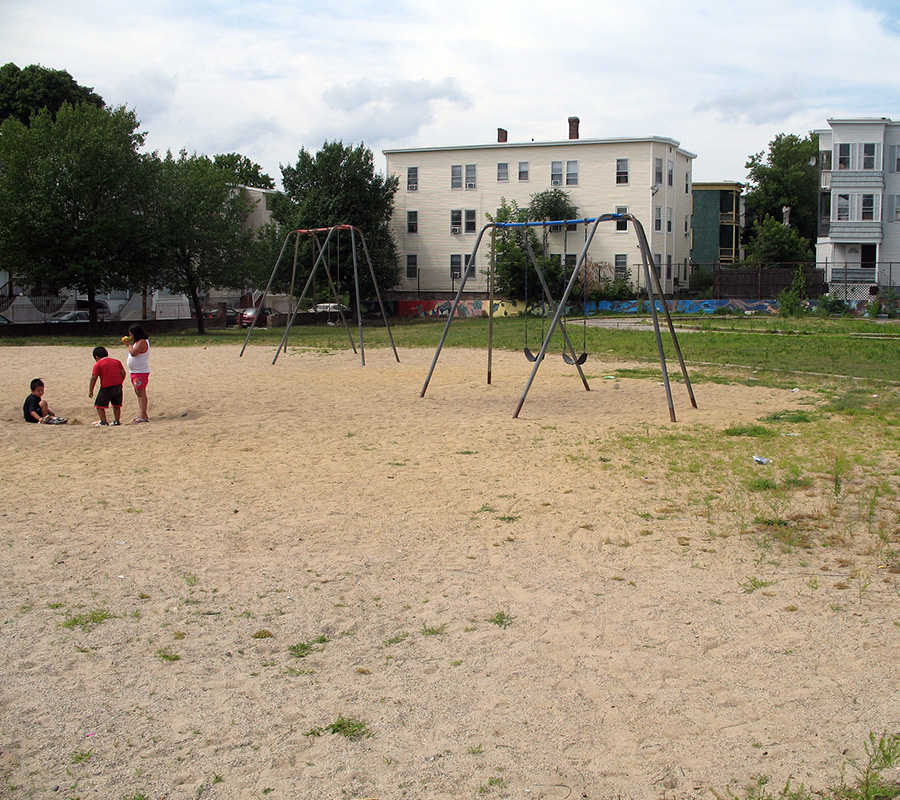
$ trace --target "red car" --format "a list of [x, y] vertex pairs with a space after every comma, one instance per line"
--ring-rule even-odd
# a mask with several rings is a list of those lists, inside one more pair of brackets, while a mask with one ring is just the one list
[[250, 327], [255, 317], [259, 315], [254, 327], [265, 327], [270, 314], [278, 313], [276, 309], [268, 307], [260, 308], [253, 307], [237, 309], [237, 321], [240, 326], [245, 327]]

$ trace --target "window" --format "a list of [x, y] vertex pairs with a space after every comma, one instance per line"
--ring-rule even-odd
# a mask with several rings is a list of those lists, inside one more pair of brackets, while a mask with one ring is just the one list
[[685, 194], [690, 194], [690, 173], [686, 171], [685, 175], [684, 190]]
[[407, 211], [407, 234], [415, 234], [418, 232], [417, 211]]
[[667, 163], [667, 181], [669, 186], [674, 186], [674, 162], [670, 160]]
[[625, 158], [616, 160], [616, 184], [629, 184], [629, 167], [627, 158]]
[[654, 158], [654, 178], [653, 183], [656, 185], [662, 185], [663, 181], [663, 158]]
[[836, 200], [836, 220], [843, 221], [849, 220], [850, 199], [848, 194], [838, 194]]
[[684, 232], [686, 236], [690, 230], [690, 215], [685, 213], [684, 220]]
[[451, 210], [450, 215], [450, 230], [451, 234], [460, 234], [462, 231], [462, 210]]
[[850, 169], [850, 144], [848, 143], [837, 145], [837, 162], [839, 170], [846, 170]]
[[666, 278], [671, 280], [672, 276], [672, 255], [667, 253], [666, 260]]
[[417, 259], [417, 255], [413, 254], [408, 254], [406, 257], [406, 275], [407, 279], [414, 279], [418, 276]]
[[465, 212], [465, 233], [476, 233], [476, 210], [472, 209], [467, 209]]
[[654, 206], [654, 231], [662, 232], [662, 210], [663, 210], [661, 206]]
[[451, 189], [462, 189], [462, 165], [451, 165]]
[[470, 262], [471, 254], [465, 254], [466, 275], [467, 279], [475, 277], [475, 267], [474, 262]]
[[874, 194], [863, 194], [861, 197], [861, 220], [870, 220], [870, 221], [875, 219], [875, 211]]
[[888, 208], [887, 221], [896, 223], [900, 221], [900, 195], [888, 195], [887, 198]]
[[628, 273], [627, 258], [627, 254], [614, 254], [614, 280], [626, 280]]
[[418, 167], [407, 167], [407, 191], [417, 191], [418, 187]]
[[505, 162], [497, 163], [497, 182], [508, 182], [509, 178], [509, 164]]
[[465, 189], [475, 189], [477, 184], [476, 175], [476, 165], [472, 164], [467, 164], [465, 167]]
[[[628, 221], [624, 219], [616, 220], [616, 231], [628, 231]], [[618, 214], [626, 214], [628, 211], [628, 207], [622, 206], [617, 206], [615, 213]]]
[[521, 183], [521, 181], [529, 181], [529, 162], [518, 162], [518, 179]]
[[551, 164], [551, 186], [562, 186], [563, 170], [563, 161], [553, 161]]
[[451, 280], [458, 280], [462, 278], [461, 272], [462, 256], [458, 254], [450, 255], [450, 274]]
[[654, 254], [654, 270], [656, 274], [657, 278], [661, 278], [662, 273], [661, 272], [661, 254]]
[[568, 274], [571, 274], [571, 270], [573, 270], [577, 262], [577, 255], [573, 253], [565, 255], [564, 265]]
[[888, 171], [893, 173], [900, 172], [900, 146], [896, 145], [889, 145], [888, 167]]
[[578, 185], [578, 160], [571, 160], [566, 162], [566, 185], [569, 186]]
[[863, 143], [863, 153], [862, 170], [875, 170], [876, 154], [876, 147], [875, 143]]
[[667, 233], [673, 233], [673, 208], [668, 208], [667, 211]]

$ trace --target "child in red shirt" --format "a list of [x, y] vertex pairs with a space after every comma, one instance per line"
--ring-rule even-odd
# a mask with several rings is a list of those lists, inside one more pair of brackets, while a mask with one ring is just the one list
[[99, 377], [101, 385], [94, 404], [100, 419], [92, 423], [93, 426], [108, 426], [106, 409], [111, 404], [113, 408], [114, 420], [111, 425], [116, 426], [121, 424], [120, 418], [123, 399], [123, 382], [127, 374], [123, 365], [119, 360], [109, 357], [108, 352], [105, 347], [99, 346], [93, 349], [94, 364], [89, 388], [89, 397], [93, 397], [96, 383]]

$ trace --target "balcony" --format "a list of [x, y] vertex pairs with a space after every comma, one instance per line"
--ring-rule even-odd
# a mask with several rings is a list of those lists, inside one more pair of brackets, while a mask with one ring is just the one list
[[884, 173], [876, 170], [837, 170], [831, 172], [830, 187], [833, 191], [844, 190], [869, 190], [876, 191], [884, 188]]
[[883, 241], [883, 230], [881, 221], [866, 221], [832, 220], [830, 223], [828, 237], [834, 242], [854, 242], [877, 243]]

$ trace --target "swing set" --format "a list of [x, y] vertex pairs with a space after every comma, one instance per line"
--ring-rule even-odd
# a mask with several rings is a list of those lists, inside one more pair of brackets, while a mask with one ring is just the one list
[[[486, 231], [491, 230], [492, 243], [489, 276], [489, 308], [487, 383], [491, 385], [494, 294], [494, 280], [496, 264], [496, 229], [514, 228], [521, 229], [529, 259], [540, 280], [542, 292], [542, 311], [544, 304], [553, 312], [553, 318], [545, 335], [542, 313], [542, 344], [538, 353], [534, 354], [528, 347], [527, 337], [524, 350], [526, 358], [534, 365], [512, 416], [517, 419], [556, 330], [558, 326], [564, 341], [563, 358], [567, 363], [576, 367], [586, 391], [591, 390], [581, 367], [587, 359], [586, 345], [581, 354], [577, 354], [569, 336], [563, 315], [570, 296], [579, 276], [586, 271], [586, 257], [599, 223], [622, 220], [630, 221], [636, 234], [642, 258], [646, 286], [671, 422], [677, 422], [676, 418], [658, 316], [658, 305], [663, 311], [692, 405], [698, 408], [668, 308], [663, 300], [663, 292], [654, 266], [649, 243], [640, 221], [630, 213], [617, 213], [573, 220], [535, 222], [489, 223], [483, 226], [476, 239], [468, 263], [474, 264], [476, 254]], [[558, 303], [553, 298], [527, 235], [528, 229], [539, 227], [581, 225], [587, 225], [584, 244], [574, 266]], [[419, 397], [424, 397], [434, 372], [461, 299], [469, 272], [467, 269], [463, 276]], [[586, 326], [583, 330], [583, 342], [586, 344]], [[587, 280], [582, 280], [583, 288]]]
[[[287, 338], [298, 313], [312, 285], [318, 269], [322, 267], [334, 300], [333, 307], [339, 315], [354, 353], [358, 353], [356, 345], [345, 315], [340, 288], [340, 233], [349, 234], [352, 255], [353, 271], [361, 364], [365, 367], [365, 353], [362, 322], [358, 250], [361, 249], [365, 257], [382, 318], [389, 337], [396, 361], [400, 361], [364, 236], [359, 228], [346, 224], [323, 228], [291, 230], [286, 236], [267, 285], [257, 303], [258, 307], [263, 306], [283, 260], [289, 244], [293, 238], [293, 260], [289, 295], [293, 297], [296, 284], [301, 237], [310, 237], [316, 257], [300, 296], [294, 306], [283, 336], [272, 362], [275, 364], [281, 352], [286, 350]], [[244, 354], [256, 321], [256, 314], [248, 331], [240, 356]], [[336, 255], [336, 281], [332, 276], [331, 266], [332, 242]], [[331, 307], [328, 314], [328, 325], [335, 325], [331, 320]], [[319, 239], [324, 234], [324, 240]]]

